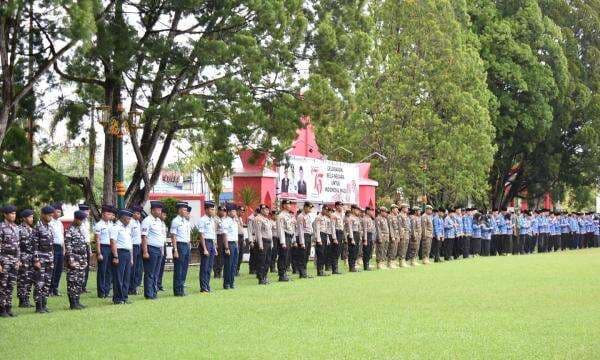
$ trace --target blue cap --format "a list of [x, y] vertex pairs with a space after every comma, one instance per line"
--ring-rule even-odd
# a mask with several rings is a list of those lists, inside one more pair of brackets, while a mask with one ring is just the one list
[[120, 217], [124, 216], [131, 217], [133, 216], [133, 212], [129, 209], [120, 209], [118, 212], [119, 217]]
[[212, 201], [206, 201], [204, 204], [204, 208], [213, 208], [215, 207], [215, 203]]
[[133, 206], [132, 209], [133, 212], [137, 212], [141, 213], [143, 211], [143, 207], [138, 205], [137, 206]]
[[21, 211], [19, 215], [21, 218], [25, 218], [33, 215], [34, 214], [33, 210], [29, 209], [25, 209]]
[[185, 208], [187, 209], [188, 205], [186, 202], [178, 202], [176, 205], [176, 209]]
[[158, 201], [152, 201], [150, 202], [151, 206], [151, 209], [158, 208], [162, 209], [164, 208], [164, 204], [162, 202]]
[[17, 208], [13, 205], [7, 205], [2, 208], [2, 212], [6, 214], [15, 212], [16, 213]]
[[49, 214], [53, 214], [55, 210], [55, 208], [51, 206], [46, 206], [41, 209], [42, 214], [48, 215]]
[[229, 211], [237, 210], [238, 209], [237, 205], [228, 203], [227, 205], [226, 203], [226, 210]]
[[78, 220], [85, 220], [87, 217], [87, 213], [82, 210], [79, 210], [74, 212], [74, 218]]
[[79, 204], [78, 206], [79, 210], [84, 211], [88, 211], [90, 210], [90, 206], [86, 204]]

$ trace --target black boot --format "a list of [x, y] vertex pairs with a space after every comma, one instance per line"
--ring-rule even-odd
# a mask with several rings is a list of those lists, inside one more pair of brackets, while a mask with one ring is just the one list
[[36, 308], [36, 313], [45, 313], [45, 311], [43, 309], [43, 303], [41, 301], [37, 301], [35, 302]]
[[69, 299], [70, 309], [73, 310], [77, 310], [76, 304], [74, 296], [69, 295]]
[[11, 317], [16, 317], [17, 315], [13, 313], [12, 314], [11, 307], [12, 306], [6, 306], [5, 309], [6, 314]]
[[0, 317], [9, 317], [9, 315], [7, 314], [5, 306], [0, 306]]
[[285, 274], [281, 276], [279, 276], [279, 280], [277, 281], [282, 282], [289, 282], [290, 280], [286, 274]]
[[30, 303], [29, 298], [30, 297], [26, 297], [25, 300], [25, 304], [24, 304], [26, 308], [30, 308], [34, 306]]
[[75, 298], [76, 302], [76, 305], [78, 309], [84, 309], [86, 306], [80, 303], [80, 295], [77, 295]]

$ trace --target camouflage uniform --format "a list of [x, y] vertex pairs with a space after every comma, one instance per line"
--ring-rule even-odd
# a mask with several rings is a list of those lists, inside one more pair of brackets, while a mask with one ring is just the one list
[[83, 286], [85, 278], [85, 270], [87, 266], [87, 245], [85, 233], [86, 230], [83, 225], [79, 226], [71, 225], [66, 233], [65, 240], [65, 257], [67, 260], [67, 288], [68, 296], [76, 298], [83, 292]]
[[376, 253], [377, 268], [381, 268], [385, 266], [382, 263], [386, 261], [386, 252], [388, 248], [390, 236], [390, 232], [388, 220], [387, 218], [381, 215], [378, 215], [375, 220], [377, 232]]
[[388, 220], [390, 231], [390, 239], [388, 248], [387, 253], [387, 263], [388, 267], [393, 268], [397, 268], [395, 261], [398, 255], [398, 247], [401, 236], [400, 219], [400, 215], [395, 215], [391, 214], [388, 216]]
[[411, 234], [409, 244], [408, 254], [408, 258], [411, 262], [411, 265], [417, 265], [417, 255], [419, 251], [420, 244], [422, 237], [422, 231], [421, 216], [413, 216], [411, 219]]
[[0, 272], [0, 307], [2, 307], [2, 313], [5, 309], [8, 313], [12, 305], [12, 296], [13, 288], [17, 278], [17, 266], [20, 258], [19, 235], [18, 225], [4, 221], [0, 225], [0, 264], [2, 267], [2, 272]]
[[53, 263], [53, 234], [52, 229], [49, 224], [45, 224], [41, 220], [35, 227], [32, 234], [34, 254], [34, 263], [39, 261], [40, 265], [40, 269], [35, 269], [34, 278], [34, 298], [36, 302], [36, 305], [41, 305], [44, 310], [50, 291], [50, 287], [54, 264]]
[[423, 214], [421, 218], [422, 228], [422, 259], [424, 264], [429, 264], [429, 258], [433, 236], [433, 221], [432, 216], [427, 214]]
[[32, 236], [33, 230], [28, 224], [21, 224], [19, 228], [20, 257], [21, 265], [18, 272], [17, 285], [17, 292], [19, 299], [20, 299], [28, 304], [31, 293], [31, 290], [33, 286], [33, 280], [35, 272], [34, 269], [34, 260], [33, 241]]

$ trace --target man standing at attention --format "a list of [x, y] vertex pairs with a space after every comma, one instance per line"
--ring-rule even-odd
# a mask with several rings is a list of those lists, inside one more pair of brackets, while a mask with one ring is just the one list
[[201, 255], [200, 272], [199, 277], [201, 293], [208, 293], [211, 291], [210, 286], [210, 280], [214, 259], [217, 254], [216, 246], [215, 246], [217, 231], [217, 224], [215, 210], [215, 205], [211, 200], [204, 203], [205, 215], [201, 217], [197, 226], [199, 231], [199, 239]]
[[170, 235], [172, 244], [174, 264], [173, 279], [173, 286], [174, 296], [185, 296], [184, 287], [188, 271], [190, 254], [190, 238], [191, 228], [189, 220], [187, 218], [188, 204], [184, 202], [178, 202], [176, 205], [177, 213], [178, 215], [171, 221]]
[[146, 299], [152, 300], [157, 298], [158, 288], [158, 281], [163, 253], [164, 244], [166, 239], [166, 226], [161, 217], [164, 205], [158, 201], [152, 201], [150, 210], [151, 214], [144, 219], [141, 225], [141, 230], [142, 242], [141, 246], [144, 265], [144, 295]]

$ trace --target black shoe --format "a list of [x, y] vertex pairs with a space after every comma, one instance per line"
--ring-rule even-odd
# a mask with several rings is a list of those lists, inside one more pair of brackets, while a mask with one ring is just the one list
[[26, 298], [21, 298], [23, 297], [19, 298], [19, 303], [18, 307], [21, 308], [25, 308], [29, 306], [26, 306], [27, 300]]
[[86, 308], [86, 306], [80, 303], [80, 297], [79, 295], [75, 297], [77, 307], [80, 309], [82, 309]]
[[36, 309], [35, 313], [45, 313], [45, 311], [43, 309], [42, 302], [38, 301], [35, 303]]
[[118, 302], [113, 302], [114, 305], [122, 305], [125, 303], [121, 301], [116, 301]]
[[6, 309], [3, 305], [1, 308], [0, 306], [0, 317], [4, 317], [5, 318], [10, 317], [6, 311]]
[[280, 276], [278, 280], [280, 282], [288, 282], [291, 280], [286, 276]]
[[74, 296], [69, 296], [70, 311], [71, 310], [79, 310], [79, 309], [76, 305], [76, 301]]
[[337, 270], [336, 270], [332, 272], [332, 275], [341, 275], [342, 273]]

